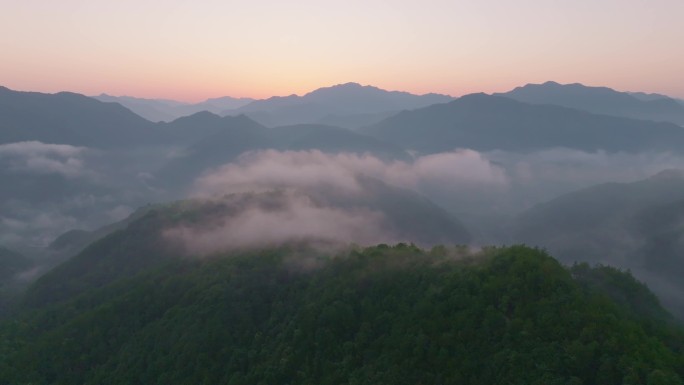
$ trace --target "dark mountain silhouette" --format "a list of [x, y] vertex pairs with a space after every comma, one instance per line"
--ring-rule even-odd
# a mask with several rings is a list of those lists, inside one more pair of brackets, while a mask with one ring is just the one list
[[[61, 144], [109, 149], [115, 149], [135, 147], [177, 145], [186, 146], [216, 132], [223, 124], [220, 117], [210, 112], [204, 111], [166, 123], [153, 123], [137, 115], [117, 102], [104, 102], [75, 93], [46, 94], [33, 92], [19, 92], [0, 87], [0, 144], [24, 141], [39, 141], [44, 143]], [[173, 105], [173, 101], [159, 101]]]
[[[204, 171], [232, 162], [240, 155], [248, 151], [269, 149], [284, 150], [318, 150], [329, 153], [349, 152], [359, 154], [370, 153], [382, 159], [410, 159], [409, 155], [400, 148], [375, 138], [346, 129], [322, 125], [305, 124], [271, 128], [264, 127], [243, 115], [238, 117], [210, 118], [214, 124], [220, 125], [220, 129], [215, 133], [204, 138], [188, 148], [178, 157], [168, 162], [156, 175], [159, 182], [164, 186], [176, 188], [186, 187]], [[192, 120], [208, 118], [196, 115], [187, 119], [190, 128]]]
[[479, 150], [491, 150], [528, 151], [560, 147], [591, 151], [597, 150], [634, 152], [645, 151], [684, 151], [684, 129], [674, 124], [645, 121], [594, 114], [560, 106], [527, 104], [504, 97], [481, 94], [470, 94], [449, 103], [435, 105], [412, 111], [405, 111], [367, 128], [363, 132], [404, 147], [426, 153], [448, 151], [457, 148], [469, 148]]
[[103, 102], [114, 102], [119, 103], [142, 117], [153, 122], [169, 122], [182, 117], [205, 111], [220, 115], [224, 111], [237, 109], [255, 100], [248, 98], [239, 98], [227, 97], [212, 98], [200, 103], [185, 103], [171, 100], [161, 99], [150, 99], [121, 96], [117, 97], [104, 94], [93, 97]]
[[573, 192], [536, 206], [519, 215], [513, 225], [514, 241], [545, 247], [565, 262], [584, 261], [594, 263], [598, 262], [631, 269], [637, 277], [647, 282], [669, 307], [680, 316], [684, 316], [684, 285], [681, 280], [681, 275], [684, 271], [684, 227], [684, 204], [684, 172], [676, 170], [667, 170], [645, 180], [629, 183], [608, 183]]
[[447, 102], [454, 99], [449, 96], [436, 94], [416, 95], [404, 92], [392, 91], [387, 91], [371, 86], [365, 86], [355, 83], [347, 83], [318, 89], [302, 96], [293, 95], [282, 97], [273, 97], [268, 99], [255, 101], [234, 111], [225, 111], [230, 114], [244, 113], [259, 122], [267, 126], [278, 126], [305, 123], [325, 122], [330, 116], [337, 117], [338, 122], [342, 120], [345, 126], [354, 127], [354, 119], [363, 116], [372, 121], [374, 115], [378, 120], [384, 117], [389, 113], [409, 109], [421, 108], [433, 104]]
[[554, 82], [548, 82], [543, 84], [530, 84], [515, 89], [509, 92], [496, 95], [509, 97], [522, 102], [537, 104], [550, 104], [583, 110], [594, 113], [640, 119], [671, 122], [684, 126], [684, 106], [673, 99], [661, 95], [633, 94], [618, 91], [605, 87], [590, 87], [579, 84], [570, 84], [564, 85]]
[[106, 103], [78, 94], [65, 92], [54, 94], [48, 94], [32, 92], [18, 92], [0, 86], [0, 144], [5, 143], [25, 141], [40, 141], [46, 143], [66, 144], [102, 148], [114, 148], [124, 146], [140, 146], [168, 141], [164, 134], [155, 129], [153, 124], [116, 103]]

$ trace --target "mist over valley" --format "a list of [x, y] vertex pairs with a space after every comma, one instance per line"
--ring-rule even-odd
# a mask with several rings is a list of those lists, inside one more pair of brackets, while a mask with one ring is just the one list
[[[197, 104], [120, 97], [0, 90], [0, 280], [1, 352], [11, 358], [0, 369], [2, 383], [33, 378], [52, 384], [68, 378], [87, 383], [165, 373], [179, 379], [182, 372], [205, 373], [212, 381], [250, 383], [258, 379], [363, 378], [397, 384], [395, 373], [417, 381], [427, 378], [464, 381], [463, 373], [476, 373], [470, 383], [493, 380], [491, 369], [512, 357], [496, 355], [514, 348], [528, 353], [519, 362], [521, 369], [542, 362], [556, 370], [551, 377], [531, 369], [524, 374], [510, 367], [504, 376], [594, 381], [602, 372], [681, 381], [684, 339], [684, 288], [680, 281], [684, 263], [684, 135], [680, 105], [672, 98], [549, 82], [495, 95], [473, 94], [455, 98], [436, 94], [416, 95], [349, 83], [314, 90], [306, 94], [256, 100], [226, 97]], [[556, 349], [576, 349], [584, 355], [570, 371], [564, 363], [531, 353], [518, 338], [532, 334], [540, 346], [563, 335], [565, 345]], [[585, 323], [608, 314], [619, 322], [600, 322], [603, 333], [629, 332], [637, 353], [607, 342], [590, 348]], [[218, 359], [187, 367], [152, 353], [144, 368], [129, 360], [169, 343], [172, 356], [196, 355], [209, 348]], [[426, 352], [399, 356], [382, 365], [382, 357], [391, 357], [383, 338], [400, 341], [401, 331], [420, 339], [401, 342]], [[241, 351], [212, 345], [213, 338], [241, 349], [253, 349], [260, 363], [245, 363]], [[575, 324], [566, 324], [550, 306], [559, 306], [576, 315]], [[335, 360], [360, 354], [375, 356], [336, 367]], [[446, 326], [448, 318], [473, 332], [468, 338]], [[453, 354], [462, 357], [457, 370], [431, 377], [453, 363]], [[180, 333], [190, 342], [182, 349], [166, 337]], [[89, 366], [74, 366], [77, 355], [89, 357]], [[69, 335], [72, 341], [57, 347], [51, 340]], [[44, 370], [29, 370], [36, 358], [45, 362]], [[470, 355], [458, 349], [465, 345], [482, 347]], [[475, 361], [494, 354], [492, 362], [478, 366]], [[642, 357], [648, 343], [659, 353]], [[188, 326], [195, 311], [202, 326]], [[342, 350], [333, 349], [330, 341], [345, 341]], [[231, 370], [219, 370], [216, 364], [227, 360]], [[267, 373], [280, 360], [277, 376]], [[382, 333], [383, 323], [398, 329]], [[297, 349], [295, 356], [279, 349]]]

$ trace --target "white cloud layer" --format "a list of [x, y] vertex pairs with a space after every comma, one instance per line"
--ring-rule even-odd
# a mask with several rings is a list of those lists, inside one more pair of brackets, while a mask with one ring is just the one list
[[87, 170], [84, 165], [83, 156], [88, 150], [87, 148], [68, 145], [56, 144], [48, 144], [36, 141], [28, 141], [5, 144], [0, 144], [0, 162], [6, 163], [7, 169], [12, 172], [18, 172], [34, 174], [59, 174], [71, 178], [90, 175], [91, 171]]
[[499, 186], [506, 184], [507, 179], [503, 170], [490, 162], [479, 153], [471, 150], [464, 150], [418, 157], [412, 162], [396, 161], [386, 162], [370, 155], [359, 155], [346, 153], [328, 154], [316, 150], [306, 151], [286, 151], [267, 150], [243, 154], [236, 163], [227, 164], [200, 177], [195, 184], [194, 194], [200, 196], [209, 196], [233, 193], [270, 190], [276, 188], [328, 188], [340, 193], [360, 193], [362, 189], [356, 179], [359, 174], [379, 179], [391, 185], [418, 190], [423, 186], [438, 185], [447, 188], [469, 185]]
[[395, 241], [392, 235], [385, 231], [384, 216], [379, 212], [361, 208], [343, 209], [327, 206], [314, 201], [306, 195], [291, 191], [286, 191], [276, 197], [278, 202], [258, 200], [253, 201], [215, 223], [196, 226], [181, 226], [166, 230], [165, 236], [182, 242], [188, 252], [198, 255], [208, 254], [219, 251], [275, 246], [287, 243], [304, 241], [317, 245], [345, 244], [351, 241], [362, 244], [370, 244]]

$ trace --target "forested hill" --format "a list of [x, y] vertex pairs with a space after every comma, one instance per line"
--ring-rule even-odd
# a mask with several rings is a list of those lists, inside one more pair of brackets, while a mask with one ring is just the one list
[[684, 333], [659, 306], [654, 296], [628, 274], [607, 267], [591, 268], [584, 264], [567, 269], [543, 252], [523, 247], [488, 249], [478, 253], [440, 247], [427, 251], [404, 244], [357, 249], [334, 256], [310, 251], [278, 249], [201, 259], [183, 259], [86, 293], [67, 302], [19, 314], [0, 326], [0, 384], [377, 384], [681, 384], [684, 371]]

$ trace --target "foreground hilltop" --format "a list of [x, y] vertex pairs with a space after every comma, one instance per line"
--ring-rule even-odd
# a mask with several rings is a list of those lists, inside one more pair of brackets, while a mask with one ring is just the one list
[[381, 384], [450, 383], [469, 384], [523, 383], [528, 384], [681, 384], [684, 371], [684, 331], [672, 321], [649, 290], [627, 274], [607, 267], [591, 268], [583, 264], [567, 270], [542, 251], [521, 247], [490, 249], [478, 253], [441, 247], [426, 251], [403, 243], [393, 247], [385, 245], [330, 254], [300, 247], [226, 253], [211, 258], [168, 260], [133, 277], [119, 280], [56, 305], [20, 312], [0, 327], [0, 383], [103, 383], [194, 384], [201, 383], [252, 384], [256, 383], [303, 384], [344, 383]]

